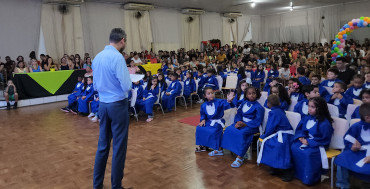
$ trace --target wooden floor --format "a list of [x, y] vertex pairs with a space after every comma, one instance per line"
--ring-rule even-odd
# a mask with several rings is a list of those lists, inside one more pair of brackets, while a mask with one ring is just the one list
[[[85, 117], [81, 117], [60, 111], [59, 108], [65, 106], [66, 102], [27, 107], [9, 111], [0, 109], [0, 188], [87, 188], [92, 188], [93, 167], [99, 132], [97, 123], [92, 123]], [[154, 121], [148, 124], [143, 116], [138, 123], [131, 118], [128, 149], [123, 186], [137, 189], [148, 188], [172, 188], [176, 189], [189, 188], [199, 189], [204, 188], [224, 188], [228, 189], [245, 188], [308, 188], [297, 180], [287, 183], [283, 182], [278, 178], [269, 175], [265, 166], [258, 167], [255, 162], [256, 153], [253, 152], [254, 160], [248, 162], [238, 169], [229, 167], [234, 158], [228, 153], [221, 157], [208, 157], [207, 153], [194, 153], [195, 135], [195, 127], [183, 124], [176, 121], [182, 118], [199, 114], [199, 104], [191, 109], [186, 110], [180, 106], [177, 112], [164, 115], [157, 114]], [[110, 180], [111, 160], [109, 157], [104, 184], [110, 188]], [[325, 182], [310, 188], [330, 188], [330, 180]]]

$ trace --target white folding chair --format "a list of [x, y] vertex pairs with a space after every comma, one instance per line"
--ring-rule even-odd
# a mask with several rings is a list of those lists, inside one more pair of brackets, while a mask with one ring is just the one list
[[326, 150], [326, 154], [328, 159], [331, 159], [331, 167], [330, 165], [331, 173], [331, 188], [333, 188], [334, 169], [333, 169], [335, 157], [339, 155], [344, 148], [345, 147], [343, 138], [349, 127], [348, 121], [344, 119], [335, 117], [332, 117], [334, 121], [332, 125], [334, 129], [334, 132], [331, 139], [330, 145], [328, 150]]
[[334, 94], [332, 90], [334, 88], [330, 87], [324, 87], [328, 92], [331, 96], [332, 95]]
[[360, 119], [351, 119], [350, 122], [350, 126], [351, 126], [356, 123], [362, 120]]
[[267, 100], [267, 96], [262, 96], [256, 101], [260, 103], [261, 106], [262, 104], [263, 108], [266, 100]]
[[295, 105], [298, 103], [297, 100], [291, 100], [291, 104], [289, 106], [288, 111], [289, 111], [293, 112], [294, 110]]
[[355, 110], [359, 105], [355, 104], [348, 104], [346, 113], [345, 117], [348, 121], [349, 122], [351, 121], [351, 117], [353, 113]]
[[138, 122], [138, 115], [135, 107], [137, 96], [137, 90], [133, 89], [131, 89], [132, 96], [131, 99], [130, 106], [134, 111], [134, 116]]
[[286, 115], [294, 131], [295, 131], [301, 119], [301, 115], [298, 113], [290, 111], [285, 111], [286, 113]]
[[267, 98], [268, 96], [268, 92], [264, 91], [261, 92], [261, 98], [263, 96]]
[[218, 75], [217, 77], [216, 75], [216, 77], [218, 84], [219, 90], [216, 90], [215, 94], [216, 93], [220, 93], [222, 98], [224, 98], [224, 95], [222, 89], [223, 81], [222, 77]]
[[160, 87], [159, 89], [159, 93], [157, 95], [157, 101], [153, 104], [155, 105], [159, 105], [164, 116], [164, 111], [160, 102], [161, 97], [162, 95]]
[[233, 75], [234, 76], [229, 75], [231, 76], [227, 76], [226, 81], [225, 87], [222, 89], [234, 89], [236, 88], [238, 79], [237, 76]]
[[330, 104], [328, 103], [327, 105], [330, 113], [332, 117], [339, 117], [339, 111], [338, 107], [332, 104]]
[[225, 128], [229, 126], [234, 123], [234, 120], [237, 112], [237, 108], [231, 108], [229, 109], [224, 111], [224, 115], [223, 118], [225, 121]]
[[357, 99], [353, 99], [353, 103], [356, 105], [361, 105], [363, 102], [362, 101]]
[[185, 107], [187, 110], [186, 100], [184, 96], [183, 97], [184, 86], [184, 82], [182, 81], [180, 81], [181, 87], [181, 92], [179, 96], [175, 97], [175, 110], [176, 112], [176, 107], [177, 103], [176, 102], [178, 98], [185, 100], [184, 101]]
[[194, 80], [196, 85], [196, 90], [197, 92], [195, 93], [190, 94], [190, 104], [192, 109], [192, 103], [193, 105], [192, 101], [192, 97], [194, 96], [198, 96], [199, 101], [200, 99], [200, 95], [199, 97], [198, 92], [197, 94], [198, 90], [198, 86], [199, 80]]
[[[265, 131], [268, 119], [268, 115], [271, 110], [267, 108], [265, 108], [265, 112], [264, 117], [262, 124], [259, 128], [260, 135], [262, 135], [264, 132]], [[258, 139], [257, 141], [257, 156], [259, 153], [261, 143]], [[247, 157], [251, 157], [251, 153], [250, 156]]]

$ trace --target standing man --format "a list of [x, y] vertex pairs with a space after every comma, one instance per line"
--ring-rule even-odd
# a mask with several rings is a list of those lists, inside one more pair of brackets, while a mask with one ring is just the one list
[[94, 87], [99, 93], [100, 104], [98, 114], [100, 121], [100, 131], [98, 144], [98, 148], [96, 154], [94, 169], [94, 177], [93, 184], [94, 188], [99, 189], [103, 188], [104, 175], [112, 138], [113, 138], [113, 150], [111, 176], [112, 189], [121, 189], [126, 155], [128, 136], [129, 117], [128, 110], [128, 92], [131, 88], [131, 81], [124, 57], [121, 53], [124, 49], [126, 45], [126, 32], [120, 28], [113, 28], [110, 34], [109, 40], [110, 44], [105, 47], [95, 58], [92, 64], [94, 81]]

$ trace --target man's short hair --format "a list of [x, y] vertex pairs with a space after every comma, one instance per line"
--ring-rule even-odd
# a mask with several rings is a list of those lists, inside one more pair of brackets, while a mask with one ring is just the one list
[[109, 41], [113, 43], [117, 43], [123, 39], [124, 37], [126, 40], [126, 34], [124, 30], [120, 28], [116, 28], [112, 29], [110, 34]]

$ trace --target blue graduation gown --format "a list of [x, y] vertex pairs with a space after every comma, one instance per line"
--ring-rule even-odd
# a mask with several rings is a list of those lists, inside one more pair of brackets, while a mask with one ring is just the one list
[[[295, 177], [302, 181], [303, 183], [308, 185], [313, 184], [317, 182], [321, 179], [322, 169], [322, 162], [320, 150], [329, 146], [333, 132], [333, 128], [330, 122], [326, 119], [320, 122], [314, 117], [310, 115], [303, 118], [298, 125], [294, 136], [294, 140], [291, 149], [293, 159], [293, 163], [295, 171]], [[300, 136], [304, 138], [308, 141], [308, 146], [304, 146], [299, 140]], [[326, 156], [325, 150], [323, 153], [324, 157]], [[325, 161], [325, 159], [322, 160]]]
[[100, 94], [96, 93], [95, 92], [94, 99], [91, 103], [91, 113], [96, 113], [98, 112], [99, 104], [99, 100], [96, 99], [100, 96], [98, 95]]
[[272, 81], [272, 77], [273, 78], [279, 77], [279, 72], [280, 71], [271, 69], [268, 73], [267, 75], [266, 84], [268, 84]]
[[[153, 108], [154, 104], [157, 100], [158, 98], [157, 96], [159, 92], [159, 86], [157, 85], [154, 89], [153, 91], [150, 87], [150, 89], [145, 89], [143, 93], [143, 98], [140, 99], [137, 100], [136, 104], [138, 111], [142, 110], [143, 111], [148, 115], [153, 115]], [[144, 100], [142, 99], [145, 98], [147, 98]]]
[[294, 92], [290, 94], [291, 101], [292, 100], [296, 100], [298, 102], [304, 99], [305, 98], [303, 94], [302, 93]]
[[196, 84], [194, 80], [192, 79], [186, 79], [184, 83], [184, 95], [186, 99], [188, 99], [191, 93], [195, 92], [197, 91], [196, 86]]
[[[260, 136], [260, 139], [263, 139], [263, 146], [261, 146], [261, 150], [259, 155], [260, 162], [271, 167], [279, 169], [288, 169], [292, 167], [292, 162], [290, 148], [294, 136], [293, 133], [293, 129], [284, 111], [281, 107], [272, 107], [270, 113], [269, 111], [265, 132], [264, 134]], [[280, 142], [278, 138], [279, 132], [282, 137]]]
[[199, 89], [203, 88], [207, 80], [208, 76], [207, 75], [204, 75], [200, 76], [200, 81], [199, 79], [198, 87]]
[[331, 99], [332, 95], [327, 96], [327, 102], [334, 105], [338, 107], [339, 113], [339, 117], [343, 119], [346, 113], [348, 104], [353, 104], [353, 99], [347, 96], [346, 94], [342, 93], [340, 94], [344, 97], [341, 99]]
[[348, 89], [347, 90], [345, 93], [348, 97], [354, 99], [359, 99], [360, 101], [360, 94], [364, 87], [363, 86], [359, 88], [355, 88], [354, 86], [352, 87], [351, 87]]
[[338, 79], [335, 79], [333, 80], [325, 80], [320, 83], [320, 86], [325, 87], [332, 87], [330, 88], [334, 87], [334, 83], [342, 80]]
[[171, 111], [175, 104], [175, 98], [180, 95], [182, 88], [182, 87], [179, 81], [177, 79], [176, 81], [172, 81], [172, 82], [168, 88], [167, 88], [166, 92], [171, 93], [169, 96], [165, 95], [163, 95], [162, 100], [162, 105], [164, 109], [169, 109], [167, 110]]
[[322, 86], [318, 86], [320, 95], [322, 97], [325, 99], [328, 95], [330, 95], [328, 91], [326, 90], [327, 89]]
[[219, 88], [218, 82], [215, 76], [213, 74], [210, 78], [209, 76], [205, 82], [204, 88], [205, 87], [210, 87], [214, 90], [218, 90]]
[[351, 119], [360, 119], [361, 117], [359, 111], [360, 106], [358, 106], [352, 114], [351, 117]]
[[370, 82], [365, 82], [364, 87], [364, 88], [369, 89], [370, 87]]
[[[253, 135], [259, 132], [259, 126], [261, 125], [264, 118], [264, 113], [265, 109], [256, 101], [251, 102], [246, 99], [239, 107], [233, 124], [226, 128], [223, 136], [222, 143], [222, 147], [229, 150], [242, 157], [244, 156], [247, 150], [251, 144], [253, 139]], [[236, 129], [235, 124], [239, 121], [245, 122], [246, 126], [241, 128]]]
[[200, 121], [205, 120], [205, 126], [197, 126], [195, 135], [196, 137], [196, 145], [206, 146], [211, 148], [217, 151], [221, 145], [223, 128], [226, 121], [223, 118], [225, 109], [226, 110], [232, 107], [230, 105], [226, 100], [222, 99], [214, 99], [213, 101], [209, 101], [204, 102], [201, 106], [200, 113], [201, 116]]
[[[370, 164], [365, 164], [362, 166], [355, 165], [361, 160], [367, 156], [370, 156], [370, 123], [366, 123], [365, 121], [360, 121], [351, 126], [347, 132], [344, 137], [345, 148], [343, 152], [335, 158], [335, 163], [338, 165], [350, 170], [351, 171], [357, 173], [356, 176], [359, 176], [361, 178], [366, 178], [370, 181]], [[361, 145], [363, 149], [356, 152], [352, 151], [351, 148], [353, 144], [353, 138], [357, 140]]]
[[309, 100], [305, 98], [304, 99], [300, 101], [296, 104], [294, 108], [294, 112], [298, 113], [302, 116], [300, 117], [303, 118], [308, 115], [308, 106]]
[[[280, 98], [280, 106], [283, 110], [287, 111], [288, 110], [290, 105], [285, 101], [282, 101]], [[267, 108], [268, 108], [267, 103], [267, 99], [264, 104], [264, 107]]]
[[162, 68], [162, 72], [164, 75], [168, 75], [168, 69], [169, 69], [167, 65], [164, 65]]
[[298, 77], [298, 79], [302, 84], [303, 85], [310, 85], [311, 83], [311, 82], [307, 77], [303, 76], [302, 77]]
[[143, 90], [144, 92], [142, 85], [138, 84], [134, 84], [133, 82], [132, 86], [132, 89], [137, 89], [137, 94], [136, 103], [134, 104], [136, 104], [138, 100], [143, 98]]
[[78, 82], [75, 87], [73, 91], [68, 97], [68, 104], [70, 108], [74, 102], [75, 103], [77, 101], [77, 97], [80, 97], [82, 93], [84, 88], [84, 84], [82, 82]]
[[93, 84], [90, 84], [86, 86], [86, 88], [81, 95], [82, 96], [86, 96], [86, 97], [83, 101], [80, 97], [78, 100], [78, 111], [84, 113], [89, 113], [88, 102], [93, 100], [94, 98], [94, 96], [93, 96], [95, 92], [93, 86]]
[[232, 106], [235, 107], [239, 107], [239, 105], [243, 103], [245, 99], [244, 98], [244, 93], [243, 90], [239, 96], [238, 95], [237, 93], [236, 93], [234, 98], [232, 102]]
[[194, 78], [198, 79], [198, 72], [194, 72], [193, 75]]
[[[264, 82], [265, 74], [265, 72], [263, 70], [259, 71], [255, 70], [257, 71], [253, 72], [252, 77], [252, 85], [258, 89], [260, 89], [261, 86], [260, 85], [261, 82]], [[260, 80], [255, 80], [259, 78], [260, 78]]]
[[165, 91], [166, 91], [167, 87], [167, 83], [165, 82], [161, 83], [159, 81], [158, 83], [161, 93]]

